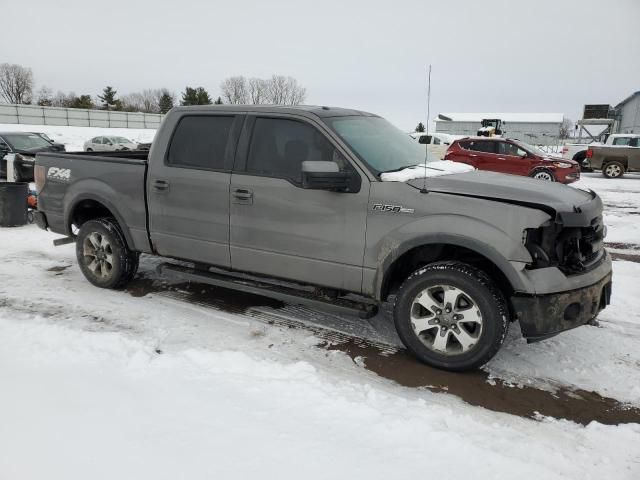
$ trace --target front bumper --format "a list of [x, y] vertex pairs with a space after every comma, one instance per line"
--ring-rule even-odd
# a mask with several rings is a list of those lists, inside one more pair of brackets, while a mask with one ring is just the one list
[[546, 339], [564, 331], [586, 324], [595, 318], [599, 312], [607, 306], [610, 302], [612, 286], [612, 273], [608, 274], [596, 283], [589, 286], [563, 292], [541, 295], [515, 295], [511, 297], [511, 303], [516, 316], [519, 320], [523, 336], [530, 342]]

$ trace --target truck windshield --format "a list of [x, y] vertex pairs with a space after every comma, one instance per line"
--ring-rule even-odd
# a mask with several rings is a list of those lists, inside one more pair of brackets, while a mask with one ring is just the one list
[[407, 167], [425, 163], [426, 152], [425, 147], [397, 128], [383, 118], [371, 116], [344, 116], [324, 118], [325, 123], [346, 143], [361, 160], [367, 164], [376, 175], [384, 172], [397, 171]]
[[5, 134], [4, 137], [7, 143], [11, 145], [13, 149], [18, 150], [32, 150], [46, 147], [50, 147], [50, 143], [48, 142], [38, 135], [34, 134]]

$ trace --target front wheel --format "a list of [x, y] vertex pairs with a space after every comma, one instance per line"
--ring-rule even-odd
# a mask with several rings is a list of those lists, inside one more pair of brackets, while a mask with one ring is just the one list
[[610, 161], [603, 167], [602, 172], [605, 177], [613, 179], [622, 177], [624, 175], [625, 169], [623, 164], [617, 161]]
[[503, 295], [491, 279], [481, 270], [461, 262], [448, 261], [434, 263], [416, 271], [403, 283], [398, 292], [394, 306], [394, 320], [397, 331], [406, 348], [423, 362], [432, 366], [452, 371], [463, 371], [477, 368], [489, 361], [498, 351], [507, 333], [509, 321], [507, 305]]
[[543, 170], [539, 170], [534, 172], [531, 176], [535, 179], [540, 180], [553, 182], [556, 181], [555, 177], [551, 171], [544, 169]]
[[100, 218], [85, 222], [79, 229], [76, 241], [76, 254], [80, 268], [84, 275], [93, 285], [103, 288], [117, 289], [125, 286], [134, 276], [138, 266], [139, 254], [130, 250], [127, 246], [123, 234], [113, 218]]

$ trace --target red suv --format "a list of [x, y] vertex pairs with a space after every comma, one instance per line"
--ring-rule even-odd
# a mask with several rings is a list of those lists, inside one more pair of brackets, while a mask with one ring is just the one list
[[444, 159], [468, 164], [478, 169], [531, 177], [542, 180], [555, 181], [566, 184], [574, 182], [580, 178], [579, 164], [574, 161], [550, 156], [538, 148], [516, 140], [499, 138], [473, 138], [469, 137], [454, 141], [448, 149]]

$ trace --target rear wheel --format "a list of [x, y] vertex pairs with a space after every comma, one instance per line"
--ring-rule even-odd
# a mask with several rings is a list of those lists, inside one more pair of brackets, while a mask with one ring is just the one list
[[538, 170], [534, 172], [531, 174], [532, 178], [539, 180], [548, 181], [552, 182], [556, 181], [554, 174], [549, 170], [545, 169], [541, 169], [543, 170]]
[[86, 150], [87, 152], [91, 152], [94, 150], [90, 148], [87, 148]]
[[76, 241], [76, 254], [81, 271], [92, 284], [102, 288], [116, 289], [124, 287], [133, 277], [138, 268], [139, 254], [130, 250], [127, 246], [123, 234], [113, 218], [101, 218], [88, 221], [80, 227]]
[[398, 292], [394, 306], [394, 319], [396, 328], [401, 339], [410, 352], [423, 362], [435, 367], [453, 371], [463, 371], [477, 368], [489, 361], [498, 351], [507, 333], [509, 321], [506, 302], [502, 293], [484, 272], [465, 263], [451, 261], [433, 263], [415, 272], [403, 283]]
[[619, 178], [623, 176], [625, 171], [624, 165], [617, 161], [610, 161], [604, 165], [602, 171], [603, 175], [607, 178]]

